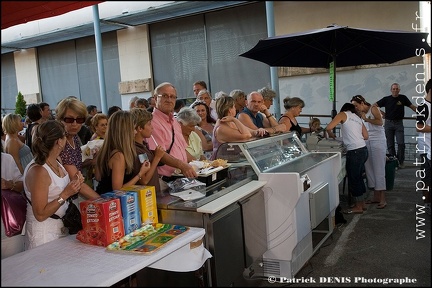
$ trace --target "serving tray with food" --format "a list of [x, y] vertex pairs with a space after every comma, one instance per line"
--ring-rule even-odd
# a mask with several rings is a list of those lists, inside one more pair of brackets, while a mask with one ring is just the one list
[[115, 252], [138, 253], [148, 254], [153, 252], [160, 248], [179, 235], [189, 230], [189, 228], [185, 226], [159, 223], [151, 223], [143, 226], [139, 228], [119, 239], [119, 241], [114, 242], [106, 247], [107, 252]]
[[[217, 159], [212, 161], [211, 160], [207, 160], [197, 161], [199, 160], [189, 162], [189, 163], [197, 172], [198, 176], [206, 177], [219, 171], [229, 167], [231, 164], [227, 163], [227, 160], [221, 159]], [[176, 169], [173, 175], [174, 176], [183, 176], [183, 175], [179, 169]]]

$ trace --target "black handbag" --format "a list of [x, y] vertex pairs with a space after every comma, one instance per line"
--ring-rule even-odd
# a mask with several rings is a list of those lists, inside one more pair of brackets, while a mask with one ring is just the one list
[[54, 214], [49, 217], [56, 219], [60, 219], [62, 220], [65, 227], [69, 229], [69, 234], [77, 234], [79, 230], [83, 230], [81, 219], [81, 215], [80, 211], [76, 205], [69, 199], [68, 200], [68, 207], [63, 217], [59, 217], [58, 215]]
[[[73, 203], [71, 197], [66, 200], [68, 203], [68, 207], [63, 217], [59, 217], [58, 215], [54, 214], [50, 216], [50, 218], [57, 219], [61, 219], [64, 225], [68, 230], [70, 235], [76, 234], [79, 232], [78, 231], [83, 229], [81, 219], [81, 215], [80, 211], [77, 206]], [[25, 194], [24, 195], [26, 199], [29, 203], [31, 206], [31, 202]]]

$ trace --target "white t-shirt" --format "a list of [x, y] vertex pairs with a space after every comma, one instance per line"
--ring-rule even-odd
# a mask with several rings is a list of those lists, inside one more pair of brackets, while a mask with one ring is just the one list
[[363, 123], [361, 118], [355, 114], [349, 111], [343, 112], [347, 115], [347, 119], [341, 126], [341, 133], [344, 143], [347, 147], [348, 151], [357, 149], [366, 146], [366, 143], [363, 137], [362, 130]]
[[1, 162], [1, 178], [5, 179], [6, 180], [23, 181], [23, 176], [19, 170], [14, 159], [10, 154], [2, 152], [1, 155], [2, 155]]

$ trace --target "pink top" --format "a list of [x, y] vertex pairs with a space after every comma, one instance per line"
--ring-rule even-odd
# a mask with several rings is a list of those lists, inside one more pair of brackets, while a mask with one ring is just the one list
[[[174, 142], [171, 149], [169, 154], [174, 157], [182, 161], [187, 163], [186, 148], [187, 144], [182, 134], [181, 126], [180, 125], [173, 116], [173, 112], [168, 115], [162, 112], [155, 107], [152, 113], [153, 117], [152, 121], [154, 142], [152, 138], [147, 138], [146, 141], [148, 143], [150, 150], [155, 150], [156, 146], [155, 141], [160, 145], [166, 150], [170, 147], [173, 137], [172, 138], [173, 127], [174, 129]], [[171, 177], [175, 169], [175, 168], [167, 165], [163, 165], [158, 167], [158, 172], [160, 176], [166, 176]]]

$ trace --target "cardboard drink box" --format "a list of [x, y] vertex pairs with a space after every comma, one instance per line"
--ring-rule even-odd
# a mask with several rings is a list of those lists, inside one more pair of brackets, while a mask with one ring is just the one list
[[93, 200], [85, 200], [80, 203], [80, 207], [83, 229], [78, 232], [76, 238], [82, 242], [89, 244], [101, 246], [107, 246], [123, 237], [125, 233], [123, 221], [121, 213], [120, 199], [116, 198], [98, 198]]
[[106, 198], [120, 198], [121, 212], [123, 219], [125, 234], [128, 234], [141, 227], [141, 218], [139, 205], [138, 194], [136, 193], [118, 190], [113, 191], [105, 193], [100, 196]]
[[134, 192], [138, 194], [138, 197], [141, 215], [141, 224], [143, 225], [151, 223], [158, 223], [157, 207], [155, 187], [153, 186], [136, 185], [132, 185], [127, 187], [123, 187], [121, 190], [130, 192]]

